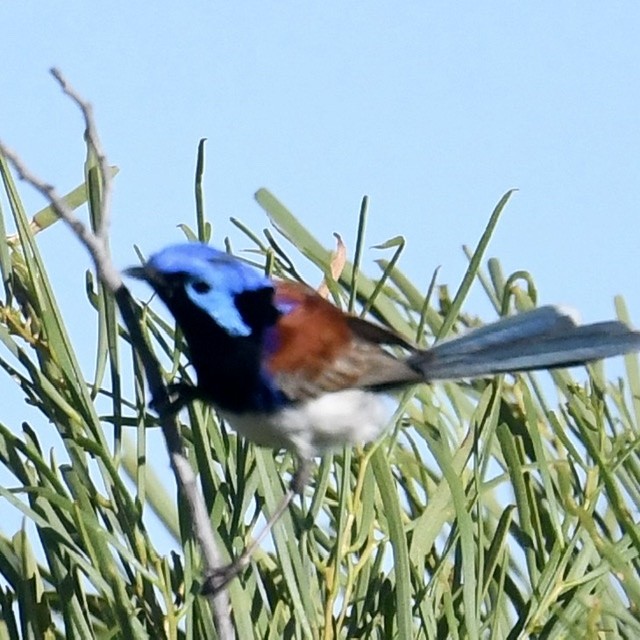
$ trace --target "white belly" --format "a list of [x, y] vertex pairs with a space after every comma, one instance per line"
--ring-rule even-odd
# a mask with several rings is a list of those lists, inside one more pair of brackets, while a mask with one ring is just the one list
[[320, 454], [329, 449], [341, 447], [346, 444], [359, 444], [375, 440], [384, 430], [388, 423], [390, 413], [383, 397], [375, 393], [353, 389], [324, 395], [316, 399], [301, 402], [295, 405], [270, 414], [254, 413], [237, 414], [228, 412], [220, 412], [226, 421], [243, 437], [260, 445], [278, 449], [283, 448], [294, 451], [300, 458], [309, 459]]

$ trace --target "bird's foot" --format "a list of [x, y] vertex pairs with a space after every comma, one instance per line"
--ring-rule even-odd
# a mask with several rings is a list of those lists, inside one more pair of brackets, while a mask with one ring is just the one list
[[209, 573], [205, 578], [201, 591], [203, 595], [215, 595], [225, 589], [229, 583], [243, 571], [248, 565], [250, 561], [250, 555], [245, 552], [235, 561], [225, 566], [216, 568]]
[[197, 398], [197, 390], [195, 386], [187, 383], [178, 382], [167, 385], [165, 393], [162, 393], [160, 397], [157, 395], [153, 397], [149, 405], [149, 407], [160, 415], [175, 415], [190, 402]]

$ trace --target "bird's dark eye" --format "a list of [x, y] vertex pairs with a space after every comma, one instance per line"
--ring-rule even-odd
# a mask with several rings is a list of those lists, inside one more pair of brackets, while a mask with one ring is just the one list
[[209, 284], [201, 280], [197, 280], [192, 283], [193, 290], [197, 293], [201, 294], [205, 294], [209, 292], [211, 288]]

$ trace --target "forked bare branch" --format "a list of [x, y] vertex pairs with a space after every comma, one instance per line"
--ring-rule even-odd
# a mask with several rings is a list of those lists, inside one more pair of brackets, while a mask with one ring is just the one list
[[[51, 72], [63, 91], [79, 108], [84, 119], [86, 140], [90, 153], [96, 157], [101, 185], [101, 196], [95, 232], [78, 218], [59, 195], [54, 187], [37, 176], [27, 167], [18, 154], [0, 141], [0, 151], [14, 168], [18, 176], [43, 195], [57, 214], [65, 221], [90, 253], [99, 277], [104, 285], [115, 297], [125, 325], [130, 334], [132, 342], [143, 364], [151, 395], [158, 407], [168, 407], [167, 394], [159, 365], [141, 328], [135, 302], [124, 284], [120, 273], [113, 265], [108, 247], [108, 238], [111, 210], [112, 176], [108, 162], [100, 141], [91, 105], [78, 94], [58, 69], [53, 68]], [[190, 506], [193, 533], [199, 544], [202, 554], [205, 579], [225, 564], [217, 549], [205, 502], [199, 490], [196, 477], [184, 454], [176, 417], [161, 411], [160, 422], [178, 486]], [[236, 637], [231, 623], [228, 593], [224, 589], [208, 595], [216, 627], [220, 638], [226, 640]]]

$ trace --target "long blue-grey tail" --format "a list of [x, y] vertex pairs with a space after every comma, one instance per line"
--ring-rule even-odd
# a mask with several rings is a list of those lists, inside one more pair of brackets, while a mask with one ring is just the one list
[[418, 352], [410, 357], [407, 364], [422, 374], [427, 381], [478, 377], [500, 373], [567, 367], [640, 350], [640, 332], [632, 330], [620, 321], [610, 321], [578, 326], [571, 311], [562, 307], [546, 306], [506, 318], [474, 330], [460, 337], [444, 341], [427, 350]]

